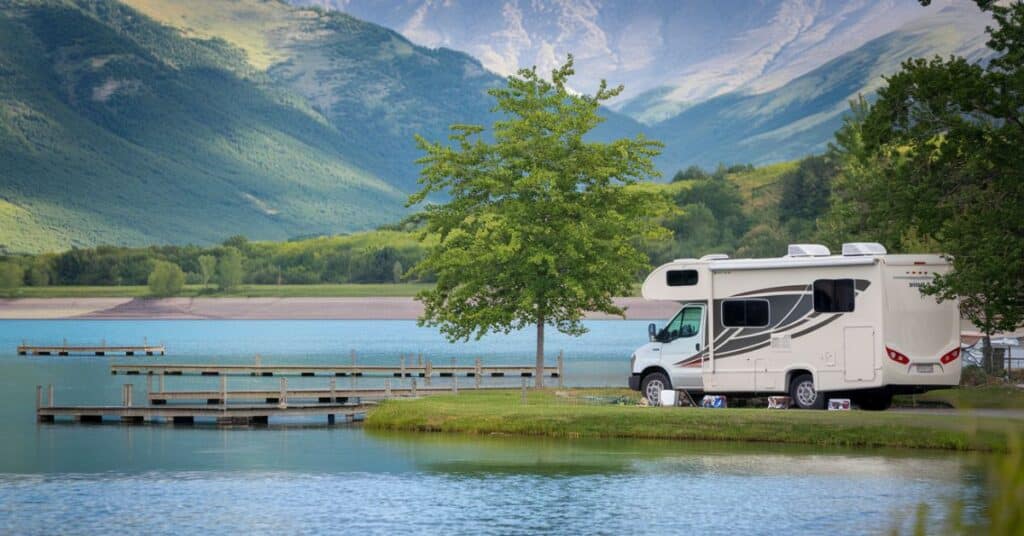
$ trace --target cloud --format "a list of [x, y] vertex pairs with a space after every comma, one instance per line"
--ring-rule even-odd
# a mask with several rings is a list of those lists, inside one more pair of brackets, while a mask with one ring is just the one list
[[433, 7], [433, 2], [427, 1], [417, 7], [411, 16], [400, 29], [400, 33], [412, 41], [428, 47], [437, 47], [449, 44], [445, 34], [435, 29], [428, 27], [428, 17], [430, 9]]

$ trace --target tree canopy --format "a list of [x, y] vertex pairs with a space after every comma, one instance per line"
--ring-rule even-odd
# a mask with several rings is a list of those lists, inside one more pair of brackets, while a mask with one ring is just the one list
[[988, 29], [993, 57], [987, 64], [970, 62], [960, 57], [907, 60], [899, 73], [887, 78], [875, 104], [854, 103], [854, 112], [840, 131], [833, 151], [841, 163], [842, 175], [835, 183], [834, 211], [826, 226], [830, 234], [887, 241], [904, 250], [939, 248], [952, 257], [953, 271], [938, 277], [923, 291], [942, 300], [959, 299], [963, 314], [987, 334], [1012, 330], [1024, 321], [1024, 133], [1024, 4], [1017, 2], [1005, 6], [979, 0], [979, 7], [991, 11], [996, 25]]
[[493, 143], [484, 136], [485, 126], [453, 125], [449, 144], [416, 139], [425, 156], [420, 159], [422, 189], [410, 198], [410, 205], [426, 201], [433, 194], [444, 194], [449, 202], [425, 207], [426, 232], [438, 235], [439, 242], [413, 270], [435, 272], [438, 285], [417, 295], [426, 307], [420, 325], [438, 326], [451, 341], [481, 336], [492, 331], [508, 332], [532, 325], [537, 329], [537, 366], [542, 367], [544, 326], [552, 326], [564, 333], [577, 335], [586, 332], [581, 322], [585, 310], [624, 315], [611, 297], [630, 293], [637, 275], [648, 268], [647, 257], [635, 247], [638, 239], [666, 233], [655, 221], [669, 206], [652, 191], [626, 186], [657, 174], [651, 159], [660, 152], [661, 143], [640, 137], [599, 144], [584, 137], [603, 120], [598, 113], [601, 103], [621, 93], [622, 86], [609, 89], [603, 81], [594, 95], [576, 94], [566, 86], [574, 72], [572, 56], [546, 80], [533, 69], [524, 69], [507, 79], [507, 86], [489, 90], [501, 119], [492, 124]]

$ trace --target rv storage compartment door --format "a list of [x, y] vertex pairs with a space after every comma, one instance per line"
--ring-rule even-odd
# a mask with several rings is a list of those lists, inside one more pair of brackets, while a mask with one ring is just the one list
[[858, 326], [854, 327], [845, 327], [844, 332], [845, 381], [868, 381], [874, 379], [874, 353], [875, 349], [874, 338], [874, 329], [869, 326]]

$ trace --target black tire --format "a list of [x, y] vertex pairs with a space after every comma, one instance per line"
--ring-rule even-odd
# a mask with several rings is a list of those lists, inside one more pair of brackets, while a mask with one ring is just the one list
[[641, 392], [651, 405], [656, 406], [660, 405], [660, 392], [664, 390], [671, 390], [671, 385], [670, 381], [664, 373], [658, 372], [654, 372], [645, 375], [641, 383]]
[[892, 393], [883, 393], [866, 396], [858, 400], [858, 405], [862, 410], [871, 411], [883, 411], [891, 408], [893, 396]]
[[817, 392], [814, 386], [813, 377], [807, 373], [796, 375], [791, 381], [789, 388], [789, 396], [791, 397], [793, 406], [798, 409], [824, 409], [826, 406], [826, 398], [824, 393]]

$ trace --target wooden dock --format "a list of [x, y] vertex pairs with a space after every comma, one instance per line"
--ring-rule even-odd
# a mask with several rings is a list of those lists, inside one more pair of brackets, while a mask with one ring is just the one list
[[37, 386], [37, 421], [45, 423], [53, 423], [59, 418], [66, 418], [85, 423], [118, 422], [132, 424], [157, 423], [194, 424], [197, 419], [209, 419], [219, 425], [267, 425], [271, 417], [324, 417], [327, 424], [358, 421], [364, 418], [366, 409], [364, 405], [343, 403], [296, 405], [286, 403], [250, 405], [161, 405], [133, 406], [132, 401], [132, 384], [126, 384], [123, 389], [122, 405], [98, 406], [58, 406], [53, 403], [53, 386], [48, 386], [48, 403], [43, 403], [43, 386]]
[[[376, 365], [318, 365], [314, 364], [298, 365], [228, 364], [111, 364], [110, 369], [111, 374], [140, 375], [199, 375], [206, 376], [239, 375], [269, 377], [278, 376], [333, 376], [337, 377], [360, 376], [419, 377], [423, 378], [464, 376], [469, 377], [532, 377], [536, 371], [535, 366], [523, 365], [483, 365], [478, 359], [475, 365], [434, 365], [429, 360], [423, 365], [405, 365], [404, 362], [398, 366]], [[563, 378], [563, 360], [560, 354], [557, 367], [543, 367], [543, 375], [555, 378]]]
[[90, 355], [101, 356], [119, 354], [126, 356], [143, 355], [151, 356], [160, 355], [165, 355], [165, 345], [149, 345], [146, 341], [141, 345], [114, 346], [103, 343], [99, 345], [69, 345], [66, 340], [60, 345], [49, 346], [43, 345], [30, 345], [24, 342], [16, 348], [18, 355], [27, 355], [44, 356], [55, 355], [59, 356], [82, 355]]
[[[410, 387], [392, 388], [389, 384], [382, 388], [338, 388], [332, 383], [328, 388], [312, 389], [288, 389], [283, 377], [282, 386], [278, 389], [214, 390], [202, 390], [170, 391], [162, 389], [147, 392], [148, 403], [155, 405], [164, 405], [170, 402], [192, 401], [202, 401], [208, 404], [224, 404], [234, 400], [258, 401], [273, 404], [295, 400], [315, 400], [319, 403], [345, 403], [358, 401], [427, 396], [435, 394], [459, 393], [457, 381], [446, 387], [418, 387], [414, 380]], [[512, 386], [492, 386], [484, 387], [478, 385], [462, 388], [472, 390], [509, 390]]]

